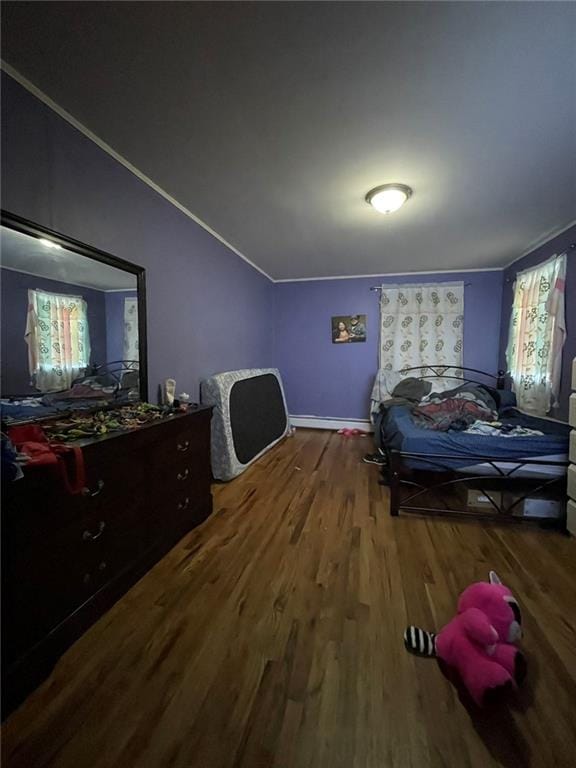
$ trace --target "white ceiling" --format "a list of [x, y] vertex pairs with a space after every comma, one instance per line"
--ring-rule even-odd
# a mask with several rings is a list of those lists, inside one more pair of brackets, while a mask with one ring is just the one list
[[121, 270], [64, 248], [56, 249], [48, 247], [37, 238], [3, 226], [0, 229], [0, 266], [9, 269], [69, 284], [107, 291], [137, 289], [137, 280], [135, 275]]
[[[576, 3], [473, 3], [351, 2], [241, 3], [37, 3], [4, 3], [4, 60], [275, 279], [504, 266], [549, 234], [561, 230], [576, 218], [576, 70], [574, 58]], [[363, 200], [368, 189], [391, 180], [411, 185], [415, 194], [401, 211], [388, 217], [376, 213]]]

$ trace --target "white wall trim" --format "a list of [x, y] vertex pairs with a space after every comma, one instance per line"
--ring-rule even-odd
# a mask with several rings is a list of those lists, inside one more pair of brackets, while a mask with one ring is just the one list
[[275, 279], [273, 283], [282, 283], [335, 280], [347, 280], [367, 278], [371, 278], [375, 279], [387, 277], [406, 277], [430, 275], [441, 274], [443, 275], [468, 273], [499, 272], [503, 271], [506, 267], [487, 267], [485, 268], [453, 269], [439, 270], [433, 270], [409, 272], [394, 272], [371, 274], [311, 277], [301, 278], [293, 278]]
[[373, 432], [373, 427], [370, 420], [328, 418], [324, 417], [310, 416], [294, 416], [290, 415], [289, 420], [292, 426], [296, 427], [305, 428], [333, 430], [338, 430], [343, 428], [360, 429], [366, 432]]
[[272, 277], [213, 229], [163, 189], [115, 150], [54, 101], [46, 94], [14, 68], [2, 59], [0, 63], [2, 69], [27, 90], [94, 143], [101, 149], [122, 165], [140, 180], [164, 198], [211, 235], [270, 281], [275, 282]]
[[535, 250], [547, 244], [551, 240], [561, 235], [566, 232], [571, 228], [576, 225], [576, 219], [562, 228], [551, 231], [537, 240], [526, 250], [520, 255], [516, 257], [506, 265], [503, 269], [507, 269], [518, 261], [532, 253]]

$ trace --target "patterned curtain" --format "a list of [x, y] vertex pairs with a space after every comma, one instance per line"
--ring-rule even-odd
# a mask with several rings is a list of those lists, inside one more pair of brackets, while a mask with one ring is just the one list
[[69, 388], [73, 380], [80, 375], [89, 364], [90, 354], [90, 342], [86, 302], [78, 296], [53, 294], [38, 290], [28, 290], [28, 311], [25, 338], [28, 345], [29, 369], [33, 385], [42, 392], [57, 391]]
[[123, 360], [139, 361], [138, 323], [138, 311], [137, 298], [125, 298], [124, 307], [124, 333], [123, 356]]
[[381, 298], [380, 368], [386, 371], [397, 371], [421, 365], [448, 366], [461, 366], [463, 357], [464, 287], [462, 281], [449, 283], [401, 285], [382, 285]]
[[566, 254], [552, 258], [535, 268], [518, 273], [515, 284], [508, 345], [506, 352], [507, 365], [512, 378], [518, 404], [521, 409], [536, 415], [545, 415], [556, 402], [560, 383], [562, 349], [566, 338], [565, 315], [565, 288]]

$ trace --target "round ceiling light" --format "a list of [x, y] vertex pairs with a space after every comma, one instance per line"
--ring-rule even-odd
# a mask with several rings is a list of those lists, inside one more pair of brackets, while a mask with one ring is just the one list
[[366, 201], [374, 207], [379, 212], [385, 214], [389, 214], [398, 210], [409, 199], [412, 194], [412, 188], [402, 184], [390, 183], [372, 189], [366, 196]]

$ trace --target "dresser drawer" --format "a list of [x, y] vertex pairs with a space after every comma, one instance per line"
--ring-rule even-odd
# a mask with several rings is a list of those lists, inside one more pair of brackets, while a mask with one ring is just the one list
[[27, 548], [18, 548], [9, 537], [5, 543], [4, 575], [12, 587], [5, 597], [8, 646], [27, 648], [85, 602], [104, 585], [140, 558], [153, 543], [155, 532], [151, 516], [145, 512], [138, 495], [105, 508], [101, 507], [79, 518], [66, 527], [49, 533], [43, 543], [33, 539]]
[[196, 462], [199, 457], [206, 456], [206, 448], [210, 443], [210, 419], [202, 418], [192, 425], [186, 422], [178, 422], [168, 425], [171, 428], [164, 431], [162, 443], [162, 455], [154, 458], [161, 464], [190, 460]]
[[147, 501], [144, 505], [140, 496], [124, 498], [121, 503], [107, 509], [103, 508], [94, 512], [86, 519], [81, 527], [81, 546], [85, 554], [83, 580], [95, 591], [135, 563], [153, 546], [157, 532], [153, 517], [150, 513]]
[[202, 522], [210, 513], [212, 509], [212, 499], [209, 489], [207, 493], [199, 494], [197, 490], [193, 493], [185, 490], [178, 496], [162, 503], [158, 510], [161, 518], [164, 522], [170, 537], [176, 540], [190, 531]]
[[80, 513], [88, 512], [100, 505], [104, 506], [117, 502], [119, 496], [128, 497], [142, 493], [142, 489], [150, 479], [150, 468], [152, 464], [152, 457], [145, 451], [132, 451], [127, 456], [118, 455], [118, 450], [103, 452], [88, 448], [84, 450], [85, 471], [86, 477], [85, 487], [82, 493], [75, 497]]
[[567, 494], [571, 499], [576, 500], [576, 465], [571, 464], [568, 468], [567, 477]]
[[26, 549], [20, 548], [8, 536], [4, 544], [3, 572], [5, 581], [10, 585], [10, 589], [5, 591], [4, 602], [5, 641], [8, 658], [16, 655], [15, 649], [26, 650], [55, 627], [69, 614], [90, 597], [94, 589], [85, 576], [93, 568], [92, 551], [86, 548], [82, 541], [82, 529], [77, 523], [70, 527], [51, 534], [43, 547], [36, 541]]
[[175, 495], [179, 495], [182, 490], [191, 486], [201, 486], [203, 489], [211, 484], [211, 473], [209, 461], [205, 455], [190, 455], [180, 457], [172, 462], [159, 462], [153, 467], [151, 475], [154, 481], [154, 494], [167, 498]]

